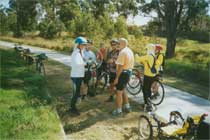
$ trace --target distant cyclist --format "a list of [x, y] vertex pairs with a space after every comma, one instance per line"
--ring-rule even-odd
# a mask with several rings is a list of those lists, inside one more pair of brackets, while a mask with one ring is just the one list
[[114, 81], [116, 77], [116, 63], [115, 63], [118, 57], [119, 53], [119, 49], [117, 48], [118, 44], [119, 44], [117, 39], [112, 39], [110, 42], [111, 49], [108, 53], [107, 60], [107, 67], [109, 70], [109, 80], [110, 88], [109, 86], [110, 91], [109, 93], [110, 95], [108, 99], [105, 101], [110, 102], [114, 101], [114, 96], [113, 98], [114, 93], [114, 89], [115, 85], [114, 86]]

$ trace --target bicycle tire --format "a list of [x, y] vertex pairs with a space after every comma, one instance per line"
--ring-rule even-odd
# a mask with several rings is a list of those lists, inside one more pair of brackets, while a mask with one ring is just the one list
[[[153, 81], [156, 82], [160, 85], [159, 86], [158, 91], [160, 88], [161, 92], [159, 94], [159, 90], [158, 93], [153, 93], [152, 91], [151, 95], [150, 100], [153, 105], [160, 105], [163, 101], [165, 96], [165, 92], [163, 84], [158, 80]], [[159, 100], [157, 100], [158, 97]]]
[[[142, 85], [139, 85], [138, 87], [135, 88], [132, 88], [130, 87], [127, 84], [126, 89], [131, 95], [135, 96], [136, 95], [140, 93], [142, 89]], [[139, 89], [138, 89], [139, 88]], [[137, 90], [136, 89], [137, 89]], [[135, 90], [136, 90], [136, 91]]]
[[97, 79], [96, 81], [95, 88], [96, 90], [98, 87], [98, 85], [103, 78], [104, 78], [104, 80], [102, 84], [102, 89], [104, 90], [106, 86], [108, 81], [107, 80], [106, 78], [107, 74], [106, 73], [102, 73]]
[[[140, 140], [144, 139], [144, 140], [148, 139], [148, 140], [152, 139], [153, 135], [153, 131], [151, 122], [150, 122], [148, 117], [144, 115], [142, 115], [139, 117], [138, 126], [138, 131], [139, 139], [142, 139]], [[147, 128], [146, 129], [145, 131], [143, 127]], [[149, 133], [147, 134], [144, 133]]]
[[137, 77], [134, 79], [137, 79], [136, 85], [133, 81], [132, 84], [129, 79], [129, 81], [127, 85], [132, 88], [137, 88], [141, 83], [141, 81], [139, 73], [140, 73], [137, 69], [133, 69], [132, 72], [132, 74], [130, 78], [131, 79], [133, 77]]
[[46, 75], [46, 73], [45, 68], [43, 62], [41, 62], [41, 74], [42, 72], [45, 77]]
[[178, 111], [174, 111], [170, 112], [170, 114], [169, 121], [172, 122], [176, 123], [178, 126], [178, 124], [183, 125], [184, 121], [184, 119], [180, 112]]

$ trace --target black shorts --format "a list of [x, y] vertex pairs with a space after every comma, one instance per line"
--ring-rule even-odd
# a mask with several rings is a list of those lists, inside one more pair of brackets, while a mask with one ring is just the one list
[[109, 84], [114, 83], [114, 81], [116, 77], [116, 73], [111, 72], [109, 75]]
[[125, 89], [126, 86], [129, 81], [130, 76], [131, 72], [129, 71], [123, 71], [120, 75], [120, 76], [118, 80], [118, 84], [117, 82], [116, 88], [117, 90], [121, 90]]

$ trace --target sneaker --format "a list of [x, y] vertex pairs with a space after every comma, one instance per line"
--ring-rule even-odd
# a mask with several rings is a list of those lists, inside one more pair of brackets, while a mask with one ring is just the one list
[[158, 95], [159, 96], [161, 95], [158, 93], [153, 94], [150, 98], [151, 100], [156, 99], [157, 99]]
[[80, 112], [76, 109], [72, 109], [71, 107], [70, 112], [73, 114], [79, 116], [80, 114]]
[[112, 113], [113, 116], [121, 116], [122, 114], [122, 112], [118, 112], [118, 110], [116, 108]]
[[104, 102], [113, 102], [114, 100], [115, 99], [111, 96]]
[[144, 111], [148, 112], [152, 112], [152, 110], [153, 110], [151, 105], [145, 104], [144, 109]]
[[132, 112], [132, 109], [130, 108], [124, 108], [124, 112], [128, 113]]

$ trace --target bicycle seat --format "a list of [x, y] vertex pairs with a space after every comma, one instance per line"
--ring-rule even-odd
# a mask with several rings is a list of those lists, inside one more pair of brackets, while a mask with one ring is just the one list
[[41, 54], [36, 55], [37, 58], [43, 60], [44, 60], [48, 58], [45, 53], [41, 53]]

